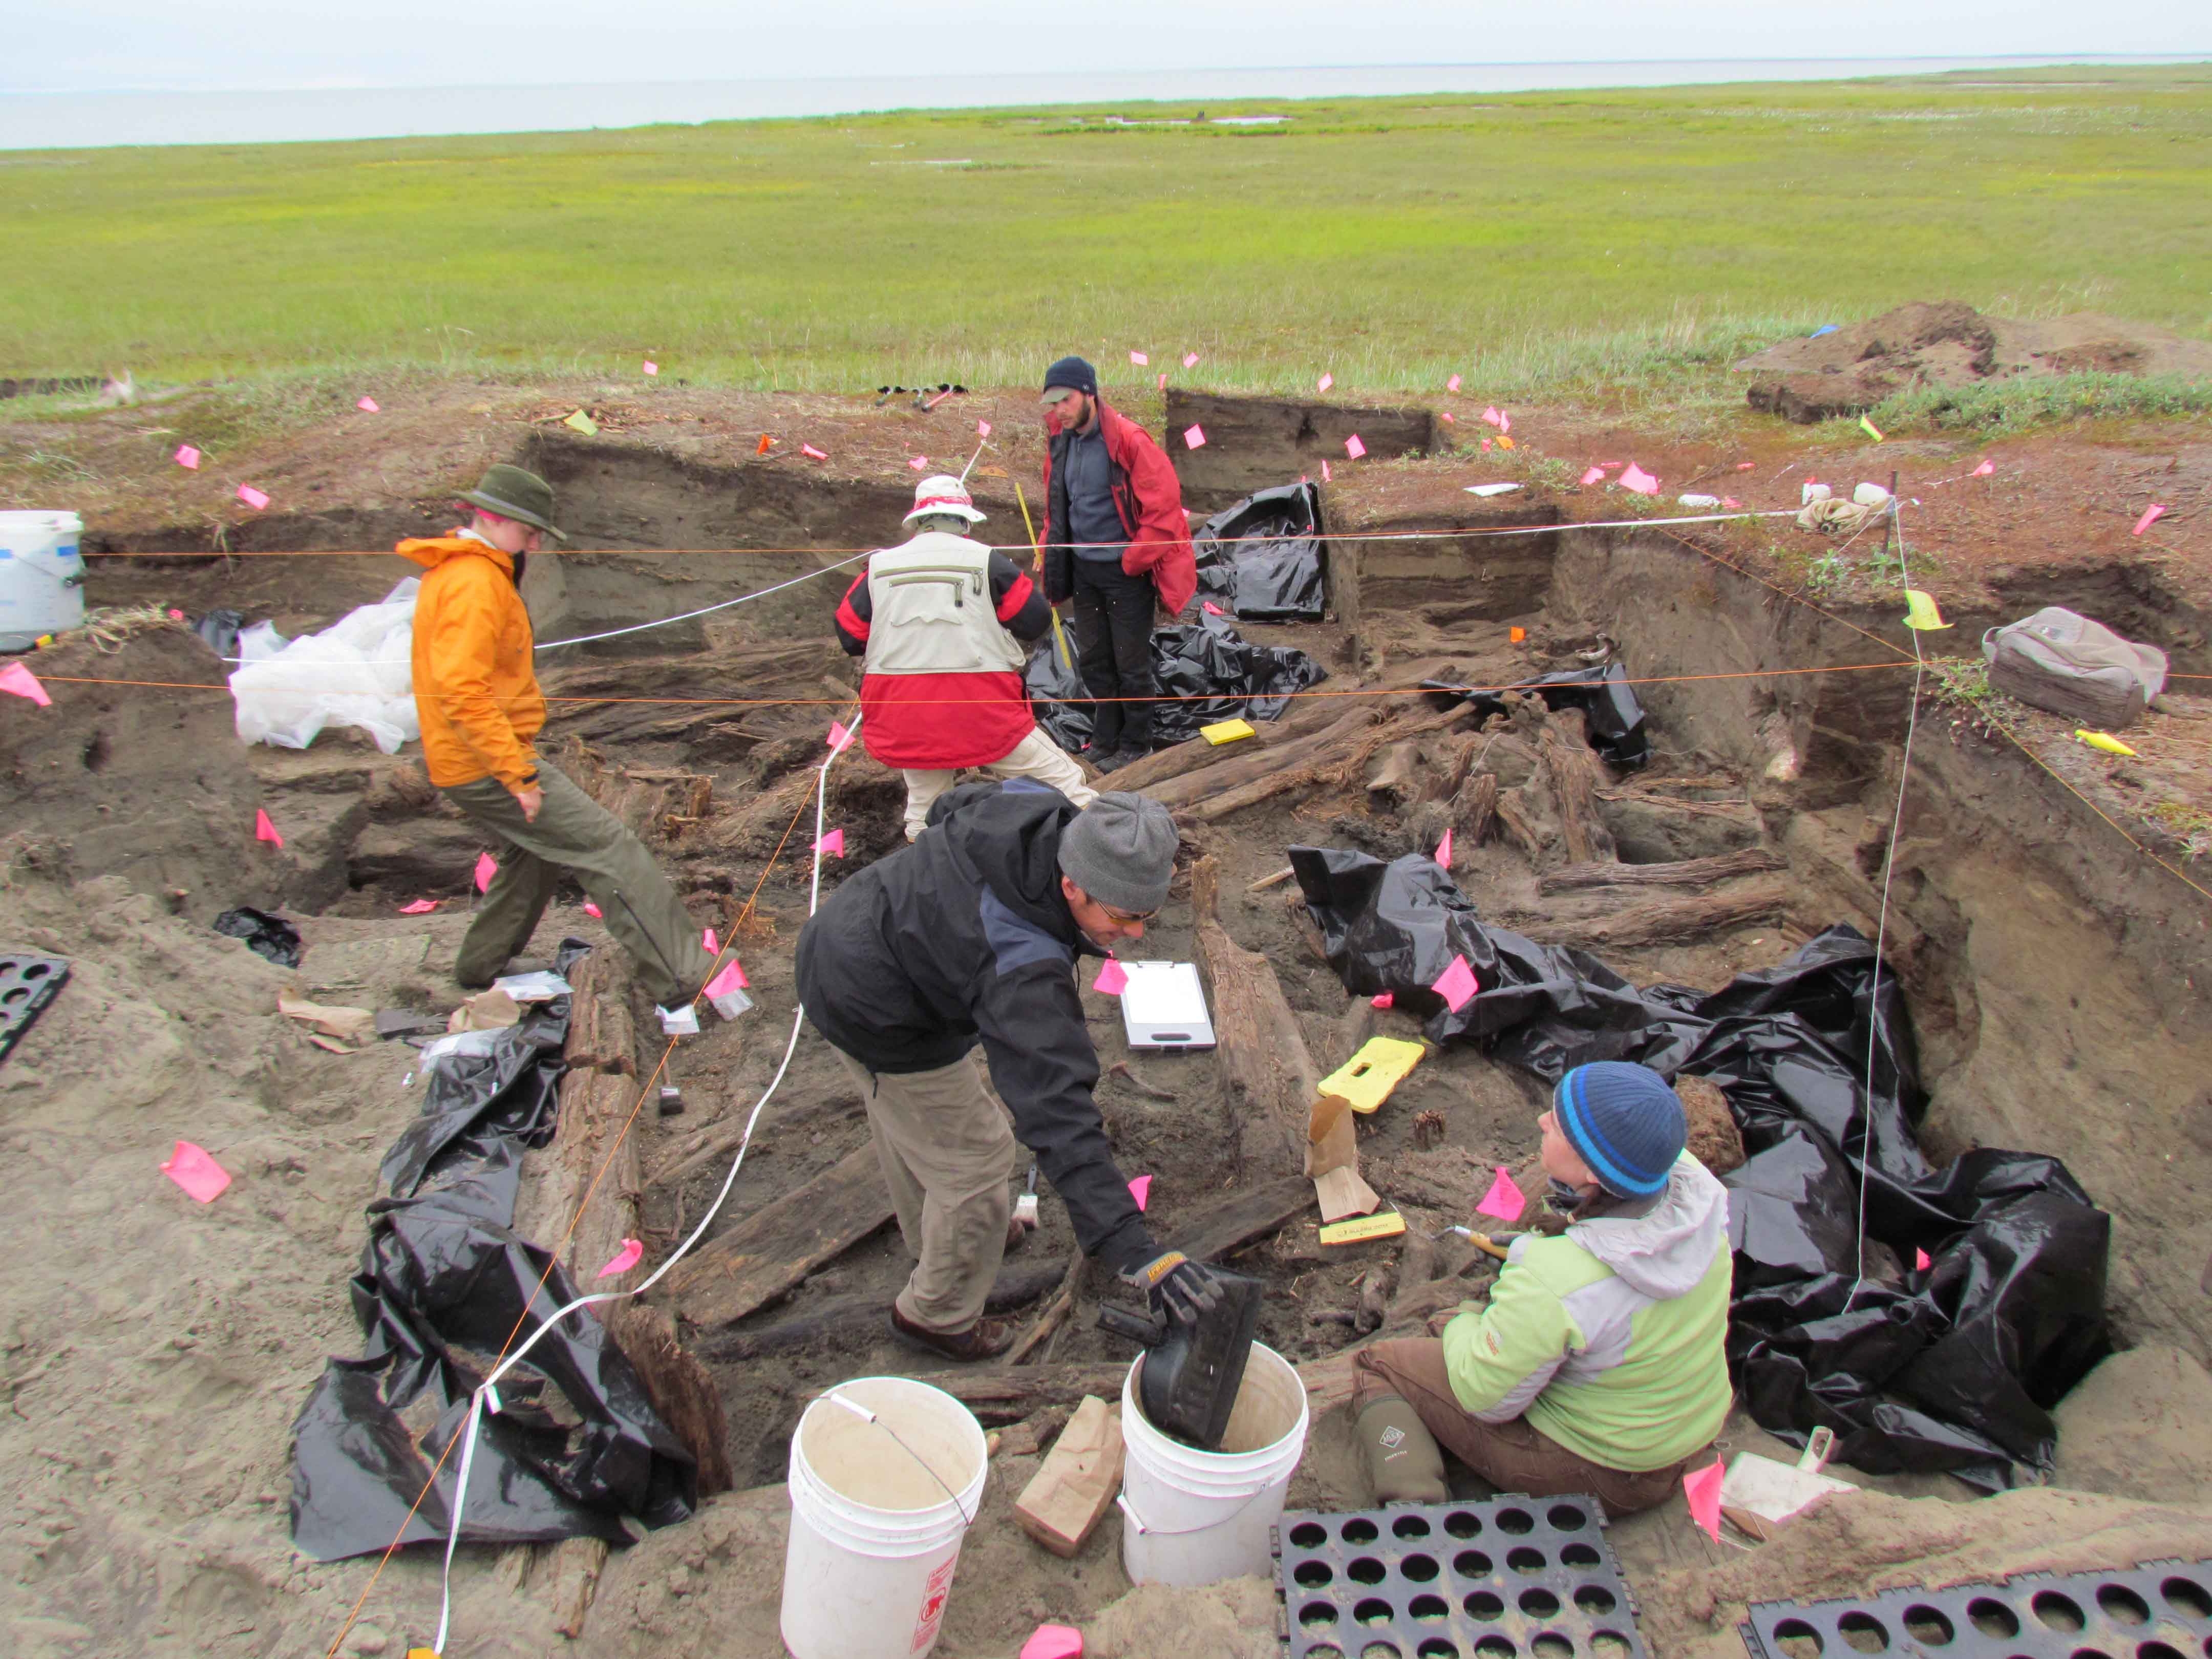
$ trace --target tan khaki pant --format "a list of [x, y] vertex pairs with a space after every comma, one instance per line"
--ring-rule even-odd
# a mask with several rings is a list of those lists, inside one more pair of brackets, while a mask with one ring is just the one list
[[[1023, 776], [1032, 778], [1059, 791], [1078, 807], [1087, 807], [1097, 794], [1086, 781], [1081, 767], [1051, 739], [1042, 727], [1036, 727], [1001, 759], [971, 770], [981, 775], [999, 779]], [[908, 792], [904, 830], [908, 842], [919, 837], [931, 805], [954, 784], [959, 775], [957, 770], [903, 770]]]
[[979, 1320], [1004, 1254], [1011, 1205], [1008, 1185], [1018, 1157], [1010, 1115], [988, 1090], [980, 1050], [942, 1068], [915, 1073], [873, 1073], [842, 1050], [838, 1056], [860, 1087], [878, 1158], [904, 1243], [918, 1263], [896, 1302], [906, 1319], [933, 1332], [964, 1332]]

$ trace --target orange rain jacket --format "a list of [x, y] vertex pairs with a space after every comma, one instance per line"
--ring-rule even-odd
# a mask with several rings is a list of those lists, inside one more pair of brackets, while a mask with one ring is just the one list
[[445, 538], [403, 539], [395, 552], [423, 568], [412, 633], [412, 684], [422, 728], [426, 768], [432, 784], [449, 788], [494, 776], [512, 793], [532, 786], [538, 779], [538, 763], [531, 744], [545, 722], [545, 703], [534, 673], [532, 627], [514, 579], [512, 556], [497, 548], [456, 533]]

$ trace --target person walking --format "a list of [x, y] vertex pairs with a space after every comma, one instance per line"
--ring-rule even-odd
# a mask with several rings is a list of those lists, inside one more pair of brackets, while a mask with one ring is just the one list
[[1074, 982], [1077, 957], [1138, 939], [1168, 895], [1178, 836], [1167, 809], [1134, 793], [1103, 793], [1084, 810], [1030, 778], [963, 784], [939, 799], [919, 839], [844, 880], [804, 927], [797, 945], [797, 990], [808, 1018], [835, 1048], [860, 1092], [902, 1238], [917, 1263], [890, 1311], [892, 1328], [908, 1341], [958, 1361], [989, 1358], [1012, 1345], [1012, 1323], [982, 1315], [1007, 1242], [1017, 1136], [1066, 1204], [1080, 1249], [1149, 1293], [1153, 1307], [1186, 1322], [1218, 1303], [1219, 1286], [1206, 1267], [1155, 1244], [1110, 1147], [1093, 1094], [1101, 1071]]
[[[442, 537], [401, 540], [395, 551], [423, 568], [412, 630], [412, 679], [428, 778], [443, 796], [506, 848], [457, 955], [454, 976], [471, 989], [489, 986], [532, 935], [563, 872], [574, 875], [603, 912], [605, 925], [633, 960], [639, 981], [665, 1013], [678, 1012], [700, 993], [713, 966], [697, 926], [637, 837], [534, 750], [546, 708], [534, 670], [532, 628], [519, 590], [526, 560], [556, 529], [553, 491], [542, 477], [517, 466], [495, 465], [459, 501], [472, 510], [469, 524]], [[742, 1000], [726, 996], [720, 1012], [741, 1012]]]
[[1101, 772], [1109, 772], [1150, 752], [1155, 682], [1151, 641], [1155, 605], [1171, 617], [1196, 593], [1195, 562], [1178, 478], [1169, 459], [1145, 431], [1100, 398], [1094, 367], [1079, 356], [1057, 360], [1047, 373], [1042, 397], [1048, 446], [1043, 476], [1045, 586], [1050, 605], [1072, 604], [1095, 734], [1088, 756]]
[[1036, 725], [1024, 692], [1025, 644], [1048, 631], [1052, 611], [1029, 572], [966, 532], [986, 519], [959, 478], [941, 475], [922, 479], [903, 524], [916, 532], [901, 546], [876, 553], [842, 596], [834, 619], [845, 652], [863, 659], [861, 738], [874, 758], [902, 771], [906, 783], [905, 835], [909, 842], [920, 836], [930, 808], [966, 768], [995, 777], [1029, 776], [1052, 787], [1080, 808], [1097, 797], [1080, 766]]
[[1732, 1277], [1726, 1188], [1686, 1147], [1686, 1118], [1674, 1091], [1653, 1071], [1625, 1062], [1600, 1062], [1572, 1068], [1556, 1086], [1553, 1109], [1540, 1116], [1541, 1168], [1576, 1196], [1571, 1220], [1559, 1237], [1517, 1236], [1483, 1306], [1464, 1305], [1435, 1338], [1379, 1341], [1354, 1356], [1352, 1407], [1376, 1502], [1437, 1503], [1448, 1497], [1439, 1442], [1498, 1489], [1537, 1496], [1589, 1492], [1613, 1516], [1646, 1509], [1665, 1499], [1721, 1430], [1733, 1401], [1724, 1349]]

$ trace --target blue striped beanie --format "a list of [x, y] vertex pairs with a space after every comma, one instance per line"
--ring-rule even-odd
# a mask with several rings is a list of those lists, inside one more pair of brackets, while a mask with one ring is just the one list
[[1686, 1122], [1680, 1103], [1668, 1084], [1646, 1066], [1607, 1060], [1576, 1066], [1564, 1076], [1555, 1090], [1555, 1114], [1561, 1132], [1605, 1189], [1620, 1197], [1646, 1197], [1662, 1189], [1686, 1142]]

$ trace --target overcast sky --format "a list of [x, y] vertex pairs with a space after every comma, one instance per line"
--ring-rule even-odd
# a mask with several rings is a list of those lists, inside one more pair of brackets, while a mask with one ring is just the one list
[[0, 91], [193, 90], [1013, 74], [1036, 76], [1037, 100], [1051, 100], [1055, 74], [1218, 67], [2139, 53], [2212, 55], [2212, 7], [2199, 0], [1117, 0], [1082, 7], [1024, 0], [948, 0], [923, 8], [902, 0], [0, 0]]

